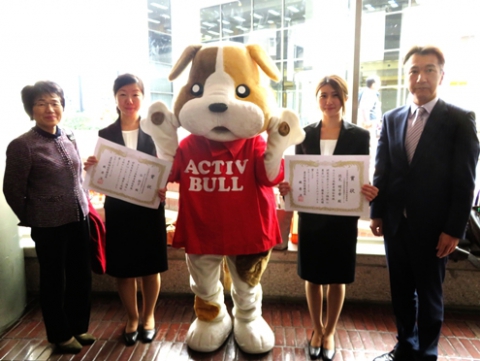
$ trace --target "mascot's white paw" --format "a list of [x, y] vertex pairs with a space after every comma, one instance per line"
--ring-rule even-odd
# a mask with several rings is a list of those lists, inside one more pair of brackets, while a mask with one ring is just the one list
[[296, 113], [288, 109], [281, 109], [279, 115], [271, 118], [270, 120], [268, 132], [267, 146], [264, 159], [268, 179], [272, 181], [276, 178], [279, 172], [282, 157], [285, 150], [292, 145], [301, 143], [305, 137], [305, 131], [300, 127], [300, 122]]
[[246, 353], [258, 354], [267, 352], [274, 348], [275, 340], [274, 333], [266, 321], [261, 317], [259, 317], [249, 322], [237, 319], [234, 320], [234, 331], [235, 339], [239, 347]]
[[141, 120], [140, 125], [143, 131], [147, 134], [151, 136], [157, 148], [157, 151], [159, 158], [169, 161], [173, 161], [174, 156], [178, 147], [178, 139], [177, 130], [180, 126], [176, 117], [167, 107], [162, 101], [156, 101], [149, 108], [147, 117]]
[[289, 146], [301, 143], [305, 137], [305, 133], [300, 124], [299, 118], [296, 113], [288, 109], [281, 108], [279, 112], [279, 116], [271, 118], [270, 127], [268, 133], [268, 144], [272, 150], [282, 154]]
[[191, 324], [186, 337], [186, 344], [193, 350], [201, 352], [211, 352], [217, 350], [225, 341], [231, 332], [232, 328], [232, 321], [229, 315], [227, 313], [221, 320], [209, 322], [199, 320], [198, 318]]

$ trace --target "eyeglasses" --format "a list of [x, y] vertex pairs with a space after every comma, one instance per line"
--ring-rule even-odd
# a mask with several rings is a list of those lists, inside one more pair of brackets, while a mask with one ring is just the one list
[[44, 109], [50, 106], [54, 109], [57, 109], [61, 107], [62, 106], [61, 103], [57, 102], [50, 102], [41, 101], [34, 103], [34, 107], [35, 106], [39, 108]]

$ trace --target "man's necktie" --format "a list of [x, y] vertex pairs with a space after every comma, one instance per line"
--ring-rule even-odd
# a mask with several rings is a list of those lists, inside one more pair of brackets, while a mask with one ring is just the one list
[[423, 131], [425, 123], [425, 120], [428, 116], [428, 112], [422, 107], [417, 108], [415, 118], [412, 124], [407, 130], [405, 141], [405, 146], [408, 159], [409, 163], [410, 163], [412, 159], [419, 140]]

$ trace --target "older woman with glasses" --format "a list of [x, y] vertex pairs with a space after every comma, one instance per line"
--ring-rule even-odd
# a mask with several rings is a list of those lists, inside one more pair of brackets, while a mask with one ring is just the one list
[[48, 341], [56, 345], [58, 351], [62, 353], [79, 353], [84, 345], [92, 344], [96, 339], [88, 332], [90, 312], [91, 276], [88, 221], [88, 205], [85, 191], [82, 188], [82, 163], [76, 144], [58, 125], [62, 118], [65, 102], [63, 90], [55, 83], [48, 81], [40, 81], [31, 86], [24, 87], [21, 93], [24, 108], [30, 119], [35, 121], [35, 126], [27, 132], [12, 141], [8, 146], [3, 189], [7, 202], [18, 218], [21, 226], [31, 227], [31, 236], [34, 242], [40, 267], [40, 300]]

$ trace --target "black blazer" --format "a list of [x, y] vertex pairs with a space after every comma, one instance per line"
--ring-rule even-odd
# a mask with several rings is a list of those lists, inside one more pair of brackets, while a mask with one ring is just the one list
[[[118, 118], [114, 123], [103, 129], [99, 130], [99, 136], [103, 138], [121, 145], [125, 146], [125, 143], [123, 139], [121, 127], [120, 118]], [[138, 139], [137, 146], [137, 150], [151, 155], [156, 156], [156, 149], [153, 141], [151, 137], [147, 134], [139, 127]]]
[[[370, 133], [366, 130], [354, 124], [342, 121], [342, 125], [333, 155], [369, 155], [369, 147]], [[320, 122], [308, 125], [304, 129], [306, 134], [305, 139], [302, 143], [296, 146], [295, 153], [298, 154], [321, 154], [320, 147], [320, 136], [322, 120]]]
[[431, 244], [436, 246], [440, 233], [444, 232], [454, 237], [463, 237], [472, 202], [475, 185], [475, 174], [479, 151], [479, 144], [476, 132], [475, 114], [447, 103], [440, 98], [432, 110], [420, 139], [411, 163], [408, 162], [404, 143], [410, 107], [404, 106], [385, 113], [377, 149], [374, 185], [379, 188], [379, 195], [372, 201], [371, 218], [381, 218], [383, 222], [383, 231], [386, 238], [394, 235], [403, 216], [405, 210], [412, 230], [421, 240], [430, 239]]

